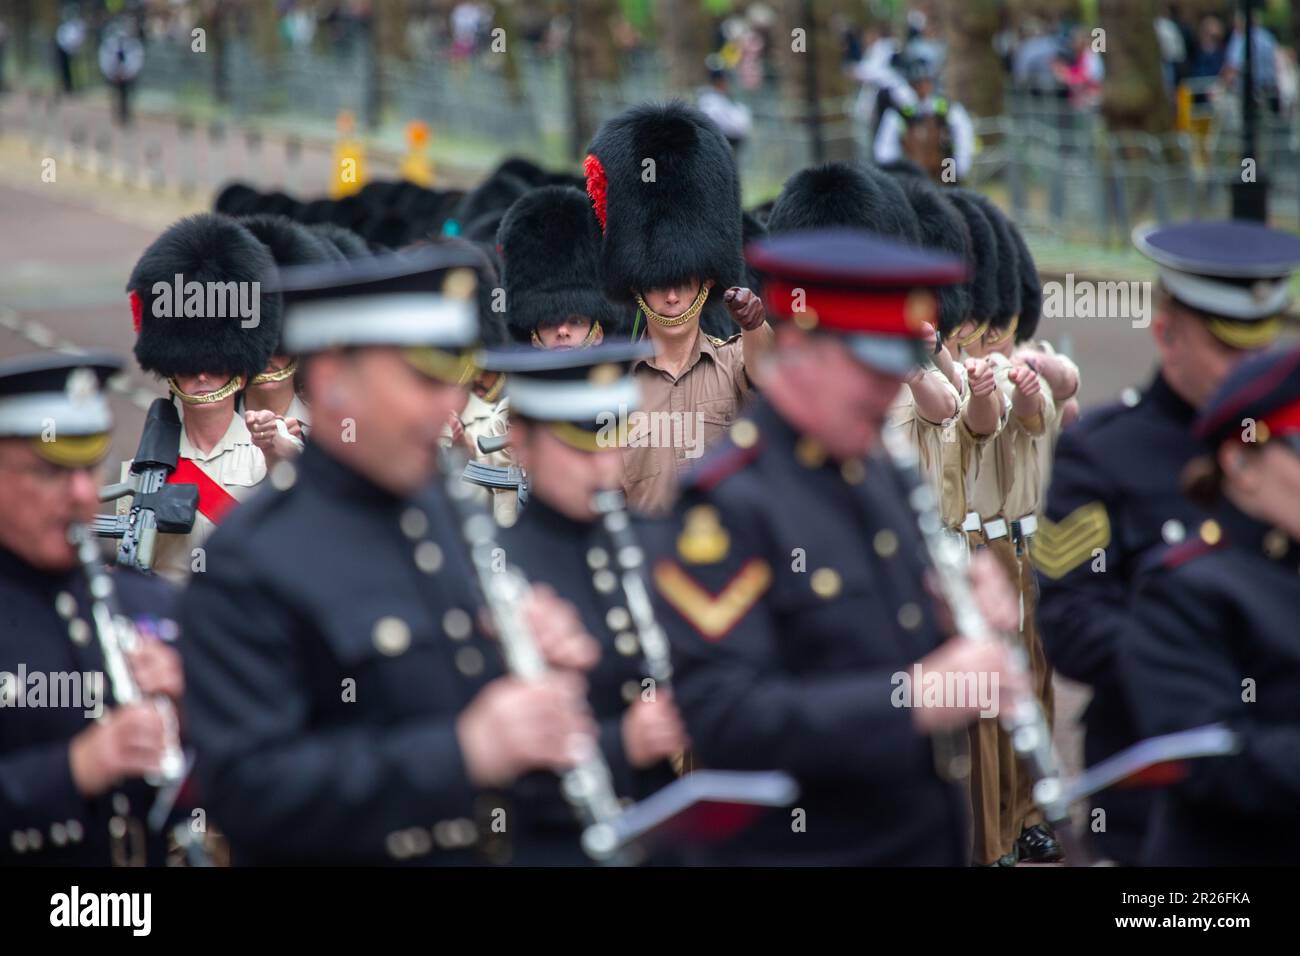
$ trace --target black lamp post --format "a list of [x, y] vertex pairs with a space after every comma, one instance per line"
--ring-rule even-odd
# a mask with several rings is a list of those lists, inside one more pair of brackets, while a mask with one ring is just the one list
[[1233, 218], [1263, 222], [1267, 221], [1267, 190], [1266, 177], [1260, 168], [1258, 152], [1257, 105], [1255, 94], [1255, 65], [1253, 45], [1254, 16], [1259, 0], [1239, 0], [1245, 23], [1245, 32], [1243, 52], [1244, 67], [1241, 79], [1242, 143], [1242, 161], [1251, 160], [1254, 164], [1253, 181], [1246, 181], [1239, 171], [1239, 179], [1233, 184], [1232, 201]]

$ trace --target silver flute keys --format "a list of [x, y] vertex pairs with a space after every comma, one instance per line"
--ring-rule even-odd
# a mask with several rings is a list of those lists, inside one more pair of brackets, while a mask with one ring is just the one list
[[[447, 491], [460, 516], [463, 536], [469, 548], [472, 563], [510, 673], [524, 680], [535, 681], [547, 674], [548, 666], [525, 619], [524, 604], [531, 585], [516, 567], [495, 561], [497, 550], [495, 521], [474, 497], [475, 488], [462, 480], [463, 465], [454, 451], [445, 449], [442, 462]], [[612, 775], [596, 741], [592, 740], [577, 764], [561, 774], [561, 791], [585, 827], [581, 839], [584, 852], [594, 861], [605, 864], [622, 863], [612, 822], [623, 810], [613, 787]]]

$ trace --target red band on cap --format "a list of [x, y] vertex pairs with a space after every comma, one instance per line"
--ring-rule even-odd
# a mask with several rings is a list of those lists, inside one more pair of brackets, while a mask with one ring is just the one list
[[922, 338], [921, 322], [934, 321], [934, 299], [931, 293], [921, 290], [904, 291], [896, 290], [871, 291], [820, 286], [802, 286], [783, 279], [770, 279], [764, 285], [764, 299], [771, 313], [778, 318], [797, 321], [801, 315], [815, 317], [815, 325], [839, 331], [889, 335], [911, 338]]
[[139, 335], [142, 323], [142, 301], [137, 291], [131, 290], [128, 297], [131, 306], [133, 327], [135, 334]]
[[599, 158], [592, 154], [588, 154], [584, 161], [584, 171], [586, 178], [588, 194], [603, 233], [606, 229], [607, 207], [607, 177]]
[[1271, 435], [1282, 436], [1300, 434], [1300, 399], [1291, 404], [1277, 409], [1260, 419], [1262, 423], [1266, 425]]

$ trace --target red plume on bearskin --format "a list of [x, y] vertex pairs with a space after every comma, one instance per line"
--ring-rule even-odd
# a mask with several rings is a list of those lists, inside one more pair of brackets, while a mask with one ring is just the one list
[[606, 227], [607, 180], [604, 168], [599, 159], [595, 155], [587, 154], [584, 163], [584, 170], [587, 186], [587, 192], [603, 233]]

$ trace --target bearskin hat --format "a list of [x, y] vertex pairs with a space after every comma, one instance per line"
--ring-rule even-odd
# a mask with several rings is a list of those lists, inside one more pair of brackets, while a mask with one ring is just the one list
[[978, 204], [973, 201], [968, 193], [958, 190], [948, 190], [944, 195], [965, 221], [971, 239], [970, 278], [966, 285], [971, 298], [970, 316], [980, 322], [991, 318], [998, 312], [1000, 304], [997, 276], [1000, 270], [997, 235], [992, 225]]
[[1042, 316], [1043, 296], [1041, 281], [1036, 265], [1020, 230], [1014, 223], [1009, 223], [1012, 236], [1016, 245], [1019, 266], [1020, 302], [1019, 320], [1016, 332], [1016, 343], [1027, 342], [1035, 337]]
[[540, 323], [578, 314], [600, 323], [607, 336], [616, 331], [617, 311], [600, 290], [600, 265], [601, 231], [586, 194], [570, 187], [548, 186], [533, 190], [512, 205], [501, 224], [497, 239], [503, 262], [507, 306], [506, 319], [513, 337], [520, 342], [529, 342]]
[[235, 216], [254, 213], [258, 209], [262, 200], [262, 196], [255, 188], [240, 182], [231, 182], [220, 190], [214, 200], [213, 207], [214, 212]]
[[920, 232], [915, 213], [899, 186], [887, 175], [850, 163], [830, 163], [800, 171], [787, 181], [768, 218], [767, 229], [773, 234], [809, 229], [840, 227], [860, 229], [915, 244], [920, 241]]
[[602, 229], [601, 274], [606, 294], [614, 302], [631, 303], [636, 292], [682, 285], [693, 279], [712, 281], [719, 292], [740, 282], [744, 276], [739, 178], [732, 150], [716, 125], [699, 111], [681, 102], [638, 105], [604, 123], [590, 145], [584, 165], [588, 195]]
[[[946, 252], [967, 262], [972, 259], [970, 234], [964, 219], [940, 191], [925, 179], [902, 174], [896, 178], [917, 217], [920, 231], [920, 245], [926, 248]], [[937, 292], [939, 303], [938, 329], [943, 336], [950, 336], [971, 312], [971, 295], [968, 284], [942, 286]]]
[[329, 243], [346, 259], [368, 258], [372, 254], [364, 239], [352, 231], [329, 222], [313, 223], [307, 227], [313, 234]]
[[533, 161], [523, 157], [511, 156], [502, 161], [494, 170], [492, 175], [505, 174], [512, 176], [526, 183], [532, 187], [547, 185], [549, 173]]
[[509, 173], [496, 172], [492, 174], [477, 187], [465, 195], [456, 207], [453, 217], [458, 225], [460, 235], [464, 234], [471, 224], [491, 213], [499, 211], [503, 213], [531, 188], [527, 182]]
[[316, 234], [308, 227], [281, 216], [266, 214], [240, 217], [239, 222], [260, 240], [268, 248], [278, 268], [341, 260], [343, 256], [328, 242]]
[[963, 190], [979, 208], [994, 229], [999, 265], [996, 276], [996, 283], [999, 304], [991, 319], [990, 327], [994, 329], [1005, 329], [1020, 312], [1021, 304], [1021, 282], [1017, 248], [1012, 232], [1013, 226], [1002, 211], [983, 195]]
[[[234, 305], [248, 299], [255, 281], [263, 291], [276, 279], [275, 262], [269, 250], [256, 236], [232, 217], [205, 213], [179, 220], [149, 246], [134, 267], [127, 285], [138, 336], [133, 351], [142, 368], [165, 377], [209, 371], [244, 375], [246, 381], [264, 369], [279, 341], [282, 308], [279, 295], [266, 291], [259, 293], [257, 323], [245, 326], [251, 316], [240, 315]], [[175, 300], [177, 282], [183, 296], [186, 283], [203, 283], [204, 295]], [[220, 314], [207, 314], [212, 303]]]

